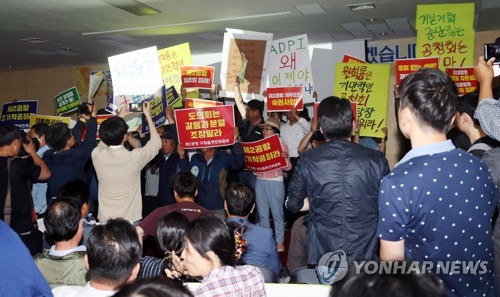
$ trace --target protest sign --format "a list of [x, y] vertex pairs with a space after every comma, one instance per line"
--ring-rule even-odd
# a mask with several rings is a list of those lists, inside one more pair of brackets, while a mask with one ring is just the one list
[[97, 115], [97, 127], [96, 136], [96, 140], [100, 140], [99, 132], [101, 124], [106, 120], [114, 116], [111, 114], [105, 114], [103, 115]]
[[[182, 102], [182, 101], [175, 88], [175, 86], [172, 86], [165, 90], [166, 96], [167, 106], [175, 108], [182, 107]], [[179, 101], [181, 104], [178, 104]]]
[[440, 68], [443, 72], [447, 67], [465, 67], [474, 65], [474, 39], [475, 33], [473, 28], [475, 3], [454, 3], [452, 4], [435, 4], [417, 5], [416, 24], [417, 36], [416, 57], [423, 57], [440, 56]]
[[161, 71], [156, 46], [147, 48], [118, 55], [114, 56], [108, 58], [113, 85], [113, 99], [111, 104], [106, 107], [106, 110], [113, 113], [130, 103], [139, 103], [153, 94], [164, 85], [161, 75]]
[[54, 123], [61, 122], [66, 123], [69, 127], [71, 122], [70, 117], [51, 116], [45, 115], [31, 114], [29, 120], [29, 127], [31, 127], [36, 124], [40, 123], [44, 123], [50, 126]]
[[407, 76], [411, 73], [416, 71], [422, 68], [439, 68], [439, 57], [431, 57], [429, 58], [405, 59], [400, 59], [396, 60], [396, 85], [399, 85], [402, 79]]
[[262, 93], [265, 89], [268, 63], [269, 56], [273, 34], [232, 29], [227, 29], [224, 35], [223, 52], [221, 67], [221, 84], [223, 89], [220, 93], [221, 97], [234, 97], [234, 88], [236, 79], [240, 80], [240, 91], [245, 102], [254, 99], [263, 99]]
[[379, 137], [385, 137], [381, 129], [387, 125], [386, 121], [390, 70], [390, 65], [386, 64], [362, 64], [356, 63], [352, 64], [344, 63], [337, 63], [335, 80], [334, 85], [334, 95], [339, 97], [348, 99], [349, 101], [357, 103], [357, 118], [358, 122], [361, 126], [360, 136]]
[[343, 58], [342, 62], [347, 63], [365, 63], [365, 61], [360, 59], [347, 54], [345, 54]]
[[303, 109], [303, 89], [300, 85], [295, 87], [273, 87], [267, 88], [267, 108], [268, 112], [274, 112], [289, 111], [294, 107], [300, 111]]
[[460, 95], [463, 95], [472, 92], [476, 91], [479, 85], [475, 75], [473, 67], [465, 67], [463, 68], [446, 68], [446, 72], [454, 82]]
[[[155, 128], [164, 125], [166, 121], [166, 116], [165, 109], [167, 105], [165, 90], [164, 86], [159, 89], [152, 95], [144, 100], [143, 102], [148, 102], [151, 106], [151, 115]], [[148, 124], [145, 116], [141, 116], [142, 124], [141, 134], [146, 134], [150, 132]]]
[[208, 100], [191, 98], [186, 98], [185, 101], [185, 108], [201, 108], [206, 107], [223, 105], [223, 103], [219, 101]]
[[21, 129], [30, 129], [30, 116], [37, 113], [38, 104], [38, 100], [26, 100], [24, 101], [17, 101], [3, 104], [2, 111], [1, 120], [2, 124], [9, 125], [14, 125]]
[[77, 110], [81, 103], [79, 95], [76, 87], [73, 87], [66, 90], [55, 96], [54, 100], [56, 112], [57, 115], [65, 114], [73, 111]]
[[286, 166], [286, 160], [283, 155], [283, 150], [278, 135], [274, 135], [258, 141], [252, 142], [241, 143], [244, 151], [245, 165], [245, 169], [256, 172], [265, 172], [281, 168]]
[[303, 100], [305, 104], [314, 102], [312, 95], [314, 88], [308, 45], [307, 35], [303, 35], [295, 36], [272, 41], [269, 65], [269, 83], [270, 87], [289, 86], [302, 86], [303, 90]]
[[215, 68], [210, 66], [181, 66], [181, 73], [182, 83], [183, 87], [188, 88], [211, 89], [213, 84]]
[[191, 148], [217, 147], [230, 145], [234, 143], [234, 131], [235, 123], [233, 106], [213, 106], [214, 107], [180, 109], [175, 110], [175, 114], [177, 123], [177, 131], [180, 145], [186, 149]]
[[89, 79], [88, 101], [91, 104], [93, 100], [93, 97], [98, 90], [101, 84], [105, 77], [105, 76], [104, 72], [100, 71], [99, 72], [93, 73], [90, 74]]

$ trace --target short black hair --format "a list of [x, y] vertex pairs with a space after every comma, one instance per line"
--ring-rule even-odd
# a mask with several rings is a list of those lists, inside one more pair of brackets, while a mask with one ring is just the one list
[[68, 200], [72, 201], [81, 209], [84, 204], [89, 202], [89, 187], [87, 183], [81, 180], [77, 179], [68, 182], [63, 185], [59, 190], [57, 194], [57, 200]]
[[95, 226], [92, 230], [88, 239], [87, 248], [87, 255], [88, 259], [90, 280], [94, 279], [99, 281], [116, 285], [117, 287], [124, 284], [130, 276], [135, 266], [140, 262], [142, 254], [142, 247], [139, 241], [138, 235], [133, 225], [129, 222], [120, 218], [108, 220], [105, 224]]
[[14, 140], [22, 138], [21, 137], [21, 130], [17, 127], [13, 125], [0, 125], [0, 147], [7, 146], [11, 144]]
[[72, 133], [67, 124], [61, 122], [57, 122], [50, 125], [46, 132], [46, 141], [55, 151], [60, 151], [66, 147], [67, 141], [72, 137]]
[[228, 212], [231, 215], [243, 217], [248, 215], [252, 209], [255, 203], [255, 192], [252, 188], [241, 182], [233, 183], [227, 188], [225, 197]]
[[417, 71], [412, 73], [403, 79], [398, 89], [400, 97], [400, 104], [399, 109], [409, 108], [410, 109], [420, 125], [428, 127], [440, 132], [446, 132], [449, 127], [457, 109], [457, 89], [455, 84], [448, 75], [437, 69], [422, 68]]
[[56, 242], [68, 241], [75, 237], [81, 224], [81, 211], [75, 203], [71, 201], [57, 201], [48, 207], [44, 217], [44, 222], [48, 236]]
[[181, 213], [177, 212], [171, 212], [166, 215], [158, 222], [156, 232], [156, 236], [158, 244], [161, 250], [165, 253], [169, 253], [173, 251], [179, 256], [180, 256], [184, 248], [185, 240], [185, 232], [188, 225], [189, 221], [187, 217]]
[[45, 135], [49, 127], [49, 125], [45, 123], [37, 123], [30, 127], [30, 129], [39, 137], [41, 137]]
[[328, 140], [336, 138], [346, 138], [351, 136], [353, 125], [353, 116], [351, 104], [347, 99], [331, 96], [322, 100], [319, 105], [317, 111], [319, 124], [326, 139]]
[[113, 145], [118, 145], [122, 144], [123, 139], [128, 130], [128, 126], [124, 119], [120, 117], [112, 117], [105, 120], [101, 125], [99, 131], [99, 135], [101, 140], [108, 146]]
[[458, 98], [457, 110], [459, 114], [461, 114], [465, 113], [470, 116], [472, 120], [473, 120], [475, 125], [480, 125], [479, 121], [478, 120], [474, 118], [474, 114], [477, 108], [478, 104], [479, 94], [476, 92], [471, 92], [459, 97]]
[[168, 278], [162, 278], [159, 277], [155, 278], [145, 278], [137, 279], [134, 283], [125, 285], [113, 296], [116, 297], [185, 297], [193, 297], [192, 293], [182, 283], [172, 280]]
[[208, 258], [207, 254], [210, 250], [219, 258], [222, 265], [234, 265], [235, 243], [234, 235], [229, 226], [226, 222], [214, 216], [202, 216], [190, 222], [186, 231], [186, 238], [197, 252], [203, 257]]
[[252, 109], [253, 110], [258, 110], [260, 114], [261, 118], [263, 116], [264, 106], [264, 102], [256, 99], [251, 99], [247, 104], [248, 108]]
[[189, 197], [194, 198], [198, 189], [198, 181], [196, 177], [190, 172], [182, 172], [172, 177], [172, 189], [178, 194], [180, 198]]

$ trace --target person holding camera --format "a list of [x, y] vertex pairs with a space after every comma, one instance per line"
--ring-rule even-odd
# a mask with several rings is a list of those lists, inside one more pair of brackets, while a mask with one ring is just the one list
[[[25, 136], [19, 128], [10, 125], [8, 126], [0, 126], [0, 218], [16, 232], [21, 238], [30, 251], [32, 255], [42, 251], [42, 235], [36, 228], [35, 218], [33, 216], [33, 202], [31, 198], [32, 182], [39, 180], [47, 180], [51, 175], [50, 171], [44, 161], [38, 156], [33, 142]], [[22, 147], [26, 155], [22, 157], [19, 156]]]

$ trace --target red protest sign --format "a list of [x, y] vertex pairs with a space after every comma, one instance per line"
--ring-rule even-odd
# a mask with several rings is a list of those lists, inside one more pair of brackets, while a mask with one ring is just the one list
[[245, 169], [257, 172], [265, 172], [281, 168], [286, 166], [286, 160], [283, 155], [283, 150], [278, 135], [274, 135], [258, 141], [253, 142], [241, 143], [244, 151], [245, 165]]
[[193, 148], [216, 147], [231, 145], [234, 143], [234, 130], [235, 124], [233, 106], [213, 106], [215, 107], [194, 108], [175, 110], [175, 114], [177, 123], [177, 130], [180, 145], [186, 149]]
[[[353, 118], [354, 122], [357, 122], [357, 117], [358, 119], [357, 112], [357, 103], [355, 102], [351, 102], [351, 106], [353, 114]], [[317, 110], [320, 103], [319, 102], [315, 102], [314, 105], [314, 118], [316, 122], [318, 119], [318, 117]]]
[[273, 112], [288, 111], [295, 107], [299, 111], [303, 109], [303, 101], [302, 86], [297, 86], [295, 87], [271, 87], [266, 89], [267, 95], [267, 108], [269, 112]]
[[432, 57], [428, 58], [408, 59], [396, 59], [396, 84], [399, 85], [402, 79], [407, 76], [411, 73], [416, 71], [422, 68], [439, 68], [439, 57]]
[[100, 126], [105, 120], [110, 118], [113, 117], [113, 114], [106, 114], [102, 115], [97, 115], [96, 121], [97, 119], [97, 125], [96, 140], [100, 140], [99, 132], [100, 128]]
[[342, 62], [347, 63], [364, 63], [366, 62], [362, 60], [353, 56], [352, 56], [345, 54], [343, 58]]
[[459, 94], [462, 95], [472, 92], [476, 91], [478, 87], [478, 82], [475, 76], [473, 67], [464, 67], [462, 68], [446, 68], [446, 72], [455, 83], [457, 87]]
[[185, 108], [200, 108], [214, 106], [218, 106], [223, 105], [223, 103], [219, 101], [208, 100], [191, 98], [186, 98], [185, 101]]
[[213, 84], [214, 76], [214, 67], [208, 66], [181, 66], [181, 72], [182, 86], [185, 88], [192, 88], [211, 89]]

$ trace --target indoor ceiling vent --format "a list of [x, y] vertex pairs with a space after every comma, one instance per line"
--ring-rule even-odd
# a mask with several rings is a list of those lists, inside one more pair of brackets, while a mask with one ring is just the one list
[[19, 39], [22, 41], [34, 44], [39, 43], [49, 42], [48, 41], [48, 40], [36, 37], [31, 37], [33, 38], [29, 38]]
[[161, 11], [157, 9], [138, 1], [134, 0], [100, 0], [103, 2], [110, 5], [136, 15], [139, 16], [143, 16], [150, 15], [159, 14], [162, 12]]
[[353, 4], [349, 5], [346, 5], [353, 11], [369, 9], [374, 9], [375, 7], [374, 3], [372, 2], [368, 2], [370, 3]]

